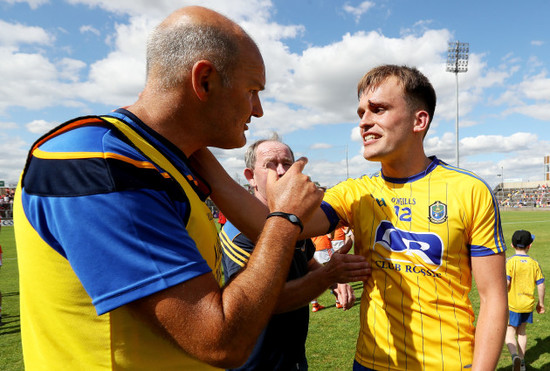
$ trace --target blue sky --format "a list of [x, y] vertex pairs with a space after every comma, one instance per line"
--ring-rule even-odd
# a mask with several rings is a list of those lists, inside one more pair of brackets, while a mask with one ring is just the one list
[[[454, 74], [445, 71], [448, 43], [457, 40], [470, 43], [469, 71], [459, 74], [460, 142], [460, 166], [474, 171], [492, 185], [502, 181], [543, 181], [543, 155], [550, 155], [550, 78], [548, 74], [550, 59], [550, 2], [545, 0], [460, 1], [362, 0], [231, 0], [194, 1], [100, 0], [0, 0], [0, 180], [16, 183], [30, 145], [42, 134], [56, 125], [77, 116], [106, 113], [115, 108], [133, 103], [143, 86], [145, 78], [145, 44], [148, 33], [163, 18], [180, 6], [200, 4], [222, 12], [242, 25], [258, 43], [266, 61], [267, 89], [262, 94], [264, 117], [253, 121], [247, 135], [250, 142], [277, 131], [296, 153], [311, 159], [305, 171], [322, 184], [330, 187], [349, 176], [355, 177], [374, 172], [380, 165], [362, 159], [356, 112], [356, 83], [367, 70], [379, 64], [390, 63], [417, 66], [432, 82], [438, 95], [438, 103], [433, 123], [425, 142], [426, 152], [455, 165], [456, 80]], [[243, 148], [229, 151], [213, 150], [230, 174], [243, 183]]]

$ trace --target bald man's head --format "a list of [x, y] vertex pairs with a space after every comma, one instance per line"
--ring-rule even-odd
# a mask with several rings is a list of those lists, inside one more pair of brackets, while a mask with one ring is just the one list
[[147, 78], [155, 80], [157, 86], [164, 89], [170, 89], [182, 83], [195, 63], [200, 60], [209, 60], [214, 66], [226, 84], [231, 84], [231, 74], [234, 68], [238, 63], [244, 49], [259, 51], [255, 43], [243, 29], [230, 19], [212, 10], [198, 6], [190, 6], [175, 11], [162, 22], [153, 32], [147, 44]]

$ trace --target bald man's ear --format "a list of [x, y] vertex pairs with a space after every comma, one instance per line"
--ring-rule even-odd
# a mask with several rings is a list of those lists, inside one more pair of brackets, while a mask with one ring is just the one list
[[211, 62], [207, 60], [201, 60], [196, 62], [193, 66], [192, 71], [192, 84], [193, 90], [197, 96], [202, 102], [208, 99], [208, 96], [211, 89], [212, 79], [215, 72], [215, 69]]

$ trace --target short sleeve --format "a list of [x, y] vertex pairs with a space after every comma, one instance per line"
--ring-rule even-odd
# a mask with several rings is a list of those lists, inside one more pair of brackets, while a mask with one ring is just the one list
[[165, 193], [159, 191], [140, 189], [76, 197], [42, 197], [26, 195], [23, 200], [27, 210], [44, 210], [41, 214], [28, 218], [50, 246], [67, 258], [83, 286], [90, 296], [99, 315], [115, 308], [211, 271], [186, 229], [180, 211]]
[[482, 256], [486, 256], [500, 253], [506, 250], [501, 224], [500, 213], [497, 203], [488, 187], [481, 181], [474, 183], [474, 187], [471, 192], [471, 198], [470, 203], [472, 219], [469, 222], [470, 226], [469, 241], [470, 253], [472, 257]]

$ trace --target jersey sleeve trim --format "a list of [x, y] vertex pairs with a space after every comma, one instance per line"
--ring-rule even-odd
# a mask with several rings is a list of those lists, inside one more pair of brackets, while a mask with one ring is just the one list
[[332, 207], [330, 204], [325, 201], [322, 201], [321, 206], [322, 211], [324, 212], [330, 224], [330, 228], [325, 232], [328, 233], [336, 228], [340, 220], [336, 212]]
[[232, 241], [226, 233], [224, 229], [220, 233], [220, 237], [222, 244], [224, 254], [241, 267], [245, 266], [250, 257], [250, 253], [240, 247]]
[[491, 249], [486, 248], [485, 246], [477, 246], [471, 245], [470, 248], [470, 255], [473, 257], [478, 257], [494, 255], [499, 253], [503, 251], [495, 251]]

